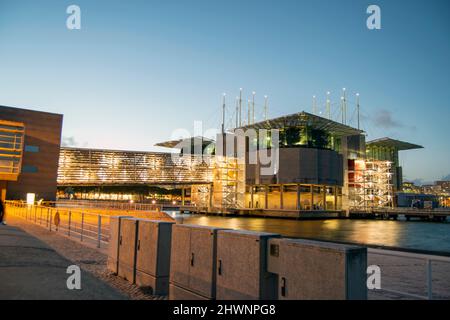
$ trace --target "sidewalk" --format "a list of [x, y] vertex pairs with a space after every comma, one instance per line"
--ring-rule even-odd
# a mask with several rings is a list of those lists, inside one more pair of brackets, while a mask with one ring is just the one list
[[126, 297], [110, 286], [81, 269], [81, 290], [69, 290], [66, 285], [67, 278], [71, 275], [66, 273], [67, 267], [74, 263], [63, 257], [45, 243], [16, 227], [0, 225], [0, 299], [15, 299], [70, 300], [126, 299]]

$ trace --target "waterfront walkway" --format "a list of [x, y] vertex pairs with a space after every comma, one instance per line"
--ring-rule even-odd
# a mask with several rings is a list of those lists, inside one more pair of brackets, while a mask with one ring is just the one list
[[69, 276], [66, 272], [67, 268], [74, 263], [63, 257], [45, 243], [25, 232], [20, 228], [12, 226], [6, 226], [0, 225], [0, 300], [6, 299], [17, 300], [33, 299], [52, 300], [58, 299], [67, 300], [119, 299], [127, 299], [124, 295], [89, 273], [81, 270], [81, 290], [69, 290], [66, 283]]

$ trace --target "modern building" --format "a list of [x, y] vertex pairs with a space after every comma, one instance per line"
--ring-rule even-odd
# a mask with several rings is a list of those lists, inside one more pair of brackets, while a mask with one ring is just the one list
[[[217, 136], [216, 141], [199, 137], [182, 140], [162, 142], [156, 145], [174, 149], [169, 153], [102, 150], [74, 148], [61, 148], [58, 175], [58, 183], [62, 196], [69, 187], [77, 198], [115, 200], [143, 200], [156, 197], [156, 193], [166, 190], [184, 201], [186, 193], [191, 204], [213, 211], [254, 210], [279, 211], [340, 211], [355, 207], [359, 208], [393, 206], [394, 195], [401, 180], [401, 169], [398, 163], [398, 152], [418, 146], [387, 138], [366, 143], [363, 131], [335, 121], [305, 112], [300, 112], [235, 128]], [[262, 150], [271, 158], [276, 151], [277, 163], [268, 172], [267, 164], [260, 160]], [[243, 152], [239, 153], [238, 141], [244, 142]], [[273, 132], [277, 132], [278, 140], [274, 140]], [[228, 143], [232, 140], [232, 148]]]
[[58, 161], [59, 160], [63, 116], [59, 114], [29, 110], [10, 107], [0, 106], [0, 183], [2, 187], [2, 196], [7, 199], [20, 199], [24, 200], [31, 197], [37, 199], [52, 200], [56, 199]]
[[24, 124], [22, 123], [10, 121], [0, 120], [0, 199], [2, 200], [6, 199], [7, 183], [13, 181], [17, 181], [21, 172], [23, 152], [23, 145], [25, 130]]
[[126, 200], [145, 201], [151, 193], [165, 193], [169, 195], [183, 197], [186, 191], [190, 191], [192, 186], [207, 184], [212, 182], [212, 166], [200, 155], [187, 155], [180, 157], [176, 154], [169, 153], [90, 149], [80, 148], [66, 148], [62, 147], [60, 153], [58, 175], [58, 184], [61, 196], [67, 195], [66, 190], [70, 190], [77, 199]]
[[389, 138], [382, 138], [367, 142], [366, 147], [366, 158], [369, 159], [384, 161], [388, 161], [392, 163], [393, 169], [394, 192], [401, 191], [403, 182], [402, 175], [402, 168], [399, 161], [399, 151], [404, 151], [408, 150], [421, 149], [424, 147], [423, 146], [393, 139]]
[[[262, 210], [268, 212], [298, 212], [308, 211], [337, 212], [354, 208], [382, 207], [393, 206], [395, 192], [400, 191], [402, 183], [399, 161], [399, 151], [421, 148], [420, 146], [388, 138], [366, 142], [364, 131], [317, 115], [302, 112], [240, 126], [217, 135], [216, 141], [198, 137], [160, 143], [156, 145], [171, 148], [171, 152], [145, 152], [76, 148], [60, 148], [63, 115], [0, 106], [1, 133], [0, 148], [0, 172], [2, 192], [7, 199], [24, 199], [31, 194], [37, 199], [54, 200], [57, 188], [61, 197], [67, 196], [86, 199], [123, 200], [144, 201], [148, 199], [176, 199], [211, 211], [222, 212], [241, 210]], [[239, 142], [245, 147], [239, 148]]]
[[[361, 157], [364, 153], [364, 136], [363, 131], [351, 127], [322, 117], [305, 112], [298, 113], [259, 122], [238, 128], [234, 132], [242, 131], [247, 134], [248, 140], [244, 174], [245, 175], [244, 202], [238, 201], [238, 205], [248, 208], [270, 210], [308, 211], [337, 211], [342, 209], [347, 178], [345, 173], [348, 159]], [[265, 164], [259, 163], [250, 163], [249, 159], [256, 157], [252, 154], [262, 149], [268, 149], [269, 153], [277, 148], [278, 161], [272, 173], [262, 173]], [[278, 145], [274, 147], [273, 142], [264, 143], [265, 137], [260, 136], [273, 130], [278, 131]], [[254, 137], [246, 133], [252, 129], [257, 133]], [[242, 193], [238, 189], [237, 198]], [[229, 203], [221, 206], [228, 207]]]

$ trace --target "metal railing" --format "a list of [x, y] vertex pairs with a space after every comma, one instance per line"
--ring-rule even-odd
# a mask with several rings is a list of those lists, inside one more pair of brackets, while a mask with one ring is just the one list
[[160, 204], [137, 203], [126, 201], [128, 202], [114, 201], [107, 201], [85, 200], [59, 200], [55, 202], [45, 202], [44, 205], [55, 207], [70, 208], [74, 207], [78, 208], [103, 209], [117, 210], [124, 211], [162, 211], [164, 205]]
[[421, 299], [430, 300], [434, 299], [433, 286], [433, 272], [432, 263], [435, 262], [450, 264], [450, 257], [422, 254], [381, 249], [368, 248], [369, 255], [387, 256], [390, 257], [424, 261], [426, 268], [426, 289], [427, 295], [425, 296], [408, 292], [397, 290], [390, 288], [383, 288], [380, 290], [390, 293], [408, 297], [416, 299]]
[[393, 208], [389, 207], [379, 208], [375, 207], [371, 208], [351, 207], [349, 208], [350, 212], [355, 212], [378, 213], [391, 213], [406, 214], [410, 213], [412, 214], [425, 212], [444, 213], [450, 213], [450, 208], [442, 207], [438, 208], [422, 209], [406, 207], [395, 207]]
[[[29, 205], [23, 202], [15, 201], [6, 201], [6, 214], [15, 216], [46, 228], [50, 231], [59, 233], [68, 237], [76, 239], [84, 243], [94, 245], [98, 248], [105, 248], [109, 242], [110, 236], [110, 216], [82, 211], [68, 208], [51, 207], [42, 205]], [[369, 259], [373, 262], [379, 262], [383, 263], [386, 261], [374, 261], [376, 256], [383, 257], [390, 257], [410, 260], [419, 260], [425, 262], [425, 275], [426, 279], [424, 285], [426, 288], [426, 295], [419, 294], [395, 289], [382, 287], [381, 291], [397, 295], [418, 299], [433, 299], [437, 297], [433, 290], [433, 278], [433, 263], [441, 263], [450, 264], [450, 257], [380, 249], [368, 248]], [[394, 276], [396, 281], [408, 281], [404, 277]], [[383, 271], [382, 278], [387, 275]], [[417, 272], [416, 265], [413, 270]]]
[[11, 215], [17, 217], [27, 220], [27, 221], [46, 228], [50, 231], [56, 232], [71, 238], [77, 239], [81, 242], [95, 246], [98, 248], [104, 248], [109, 243], [110, 233], [110, 216], [82, 211], [73, 209], [52, 207], [41, 205], [29, 205], [23, 202], [15, 201], [5, 201], [6, 215]]

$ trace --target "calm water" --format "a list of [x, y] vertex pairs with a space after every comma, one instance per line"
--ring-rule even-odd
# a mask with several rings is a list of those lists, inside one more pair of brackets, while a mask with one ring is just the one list
[[331, 241], [362, 244], [372, 246], [380, 246], [402, 248], [418, 250], [442, 252], [450, 255], [450, 223], [415, 222], [399, 221], [364, 220], [310, 220], [302, 221], [279, 219], [204, 216], [198, 215], [181, 215], [175, 215], [183, 219], [183, 223], [239, 229], [278, 233], [287, 237], [310, 238]]

